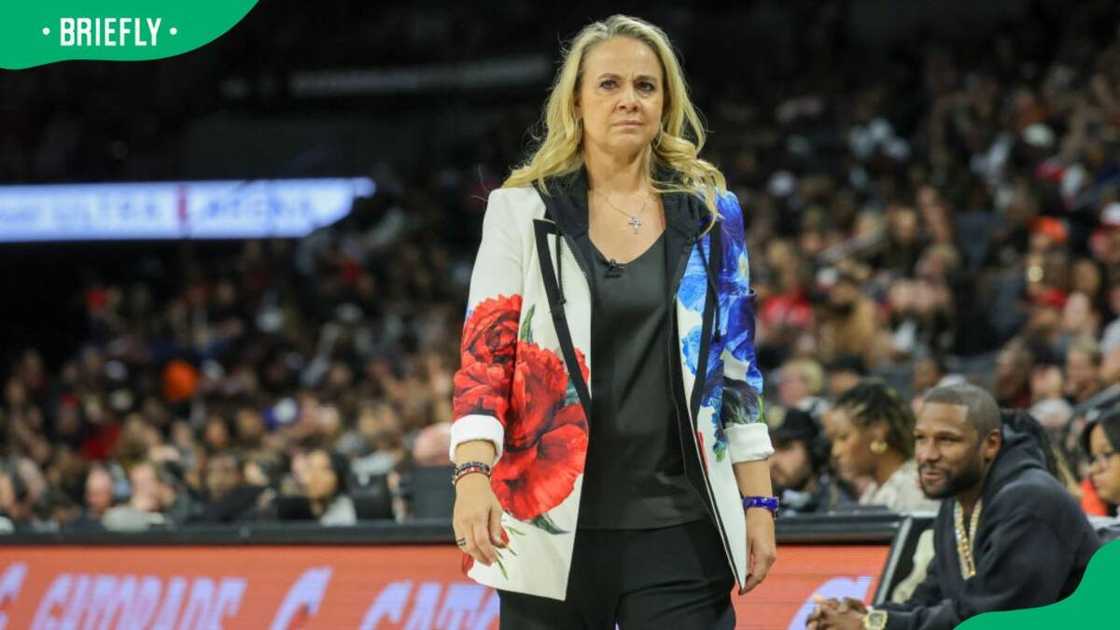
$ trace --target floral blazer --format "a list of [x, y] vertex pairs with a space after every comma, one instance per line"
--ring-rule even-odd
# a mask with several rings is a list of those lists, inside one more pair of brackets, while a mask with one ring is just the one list
[[[581, 170], [550, 181], [548, 195], [532, 187], [497, 189], [489, 195], [480, 245], [472, 276], [461, 347], [461, 366], [454, 378], [451, 453], [465, 440], [489, 439], [499, 452], [490, 483], [504, 510], [502, 524], [511, 539], [500, 560], [488, 568], [464, 558], [468, 576], [495, 588], [564, 600], [576, 530], [587, 447], [590, 404], [591, 334], [590, 261], [585, 260], [573, 241], [587, 232], [586, 174]], [[720, 532], [727, 558], [741, 590], [748, 575], [745, 517], [732, 463], [765, 459], [773, 452], [762, 410], [762, 378], [755, 361], [753, 292], [749, 289], [749, 269], [742, 211], [733, 193], [718, 196], [719, 222], [704, 234], [709, 214], [699, 197], [682, 193], [664, 194], [671, 293], [671, 380], [685, 452], [698, 462], [703, 479], [696, 483]]]

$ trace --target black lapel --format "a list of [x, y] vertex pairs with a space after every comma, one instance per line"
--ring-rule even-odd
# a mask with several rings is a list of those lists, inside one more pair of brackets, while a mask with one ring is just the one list
[[584, 248], [579, 246], [583, 239], [587, 238], [588, 225], [587, 180], [585, 169], [582, 167], [571, 173], [551, 178], [548, 182], [548, 195], [538, 187], [538, 191], [546, 207], [545, 218], [554, 221], [575, 257], [590, 286], [594, 278], [591, 266], [591, 261], [587, 259]]
[[[662, 196], [666, 220], [666, 248], [667, 252], [666, 263], [666, 277], [670, 279], [671, 296], [674, 300], [684, 269], [683, 261], [690, 255], [691, 248], [702, 232], [707, 214], [707, 210], [702, 199], [687, 193], [673, 192]], [[659, 169], [658, 178], [662, 181], [673, 181], [669, 170]]]
[[[548, 237], [559, 232], [562, 241], [572, 252], [590, 287], [594, 282], [591, 264], [580, 244], [588, 235], [587, 174], [583, 166], [573, 172], [548, 179], [548, 194], [537, 188], [545, 206], [545, 220], [535, 220], [534, 226], [542, 277], [554, 324], [571, 381], [575, 387], [587, 414], [590, 419], [590, 393], [578, 365], [555, 268], [548, 245]], [[662, 195], [666, 219], [666, 272], [670, 282], [670, 309], [676, 309], [676, 294], [690, 251], [704, 229], [708, 214], [703, 199], [687, 193], [675, 192]], [[710, 334], [715, 301], [709, 299], [705, 309], [701, 350], [706, 354], [709, 344], [703, 342]], [[694, 408], [699, 398], [696, 392], [704, 385], [704, 371], [698, 371], [689, 406]], [[660, 181], [673, 181], [672, 171], [662, 167], [655, 173]], [[669, 358], [679, 365], [679, 335], [674, 324], [674, 346], [678, 350]]]
[[[706, 277], [706, 299], [702, 317], [702, 323], [699, 353], [697, 359], [697, 372], [690, 398], [690, 408], [694, 422], [698, 415], [704, 392], [708, 390], [707, 375], [709, 353], [715, 312], [719, 297], [717, 293], [712, 292], [711, 284]], [[722, 255], [720, 226], [716, 225], [709, 233], [709, 248], [706, 273], [718, 283]]]
[[[588, 235], [588, 181], [585, 167], [581, 167], [569, 173], [548, 179], [548, 190], [550, 194], [540, 193], [546, 207], [546, 217], [555, 221], [573, 249], [576, 258], [590, 283], [593, 277], [590, 264], [578, 243]], [[708, 212], [703, 200], [691, 194], [675, 192], [662, 195], [666, 219], [666, 243], [669, 254], [667, 258], [667, 273], [674, 291], [680, 278], [676, 272], [681, 256], [688, 256], [688, 250], [699, 237], [707, 223]], [[656, 178], [662, 182], [679, 183], [679, 178], [668, 168], [662, 166], [655, 169]]]
[[589, 389], [580, 369], [564, 307], [564, 300], [560, 291], [556, 271], [548, 244], [548, 239], [551, 235], [557, 242], [557, 257], [559, 258], [561, 243], [564, 242], [553, 221], [543, 220], [534, 220], [534, 226], [538, 256], [543, 283], [549, 303], [549, 309], [565, 363], [567, 368], [570, 381], [573, 385], [584, 409], [587, 418], [591, 418], [591, 402]]
[[[670, 281], [669, 306], [671, 310], [671, 331], [675, 352], [671, 353], [670, 360], [678, 369], [673, 371], [679, 375], [684, 368], [680, 359], [680, 337], [679, 324], [676, 319], [677, 293], [690, 255], [696, 243], [701, 237], [708, 211], [701, 198], [687, 193], [670, 193], [662, 196], [666, 218], [666, 276]], [[698, 367], [693, 389], [685, 403], [692, 412], [690, 416], [695, 426], [699, 397], [696, 393], [703, 388], [708, 344], [704, 343], [710, 331], [710, 315], [707, 311], [712, 301], [709, 297], [706, 303], [703, 333], [701, 337], [701, 352], [699, 356]], [[659, 179], [666, 181], [670, 175], [667, 171], [659, 171]]]
[[554, 207], [556, 211], [555, 218], [565, 233], [575, 238], [588, 232], [588, 223], [587, 175], [584, 166], [568, 174], [550, 178], [548, 182], [548, 190], [550, 194], [541, 196], [545, 199], [546, 206]]

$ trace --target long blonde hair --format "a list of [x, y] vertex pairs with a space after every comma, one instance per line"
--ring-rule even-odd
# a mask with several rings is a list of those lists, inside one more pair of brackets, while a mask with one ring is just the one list
[[[713, 164], [698, 157], [706, 136], [699, 114], [691, 101], [679, 62], [666, 34], [659, 28], [640, 19], [622, 15], [613, 15], [605, 20], [592, 23], [582, 29], [562, 52], [563, 59], [544, 109], [542, 120], [543, 138], [535, 137], [539, 144], [529, 160], [513, 170], [502, 187], [519, 187], [537, 183], [544, 193], [548, 194], [546, 178], [570, 173], [582, 167], [582, 125], [575, 112], [575, 97], [580, 87], [584, 60], [593, 46], [615, 37], [630, 37], [648, 45], [658, 57], [665, 79], [665, 96], [659, 132], [651, 144], [652, 159], [646, 160], [650, 180], [655, 190], [662, 193], [683, 192], [697, 195], [703, 198], [711, 214], [710, 228], [718, 217], [716, 194], [727, 189], [725, 177]], [[680, 182], [658, 180], [655, 173], [658, 165], [665, 166], [680, 174]]]

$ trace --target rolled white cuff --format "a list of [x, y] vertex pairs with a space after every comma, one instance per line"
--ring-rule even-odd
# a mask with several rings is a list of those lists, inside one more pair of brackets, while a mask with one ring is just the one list
[[735, 424], [725, 428], [732, 463], [765, 460], [774, 452], [769, 435], [769, 426], [764, 422], [753, 422], [748, 424]]
[[484, 440], [489, 441], [494, 445], [496, 453], [494, 464], [501, 458], [504, 438], [504, 428], [500, 422], [492, 416], [479, 414], [473, 414], [460, 417], [451, 424], [451, 433], [449, 454], [452, 461], [455, 461], [455, 455], [458, 445], [465, 442], [476, 440]]

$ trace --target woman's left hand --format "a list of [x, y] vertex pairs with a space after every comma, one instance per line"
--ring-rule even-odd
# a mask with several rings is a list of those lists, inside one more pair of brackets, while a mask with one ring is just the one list
[[774, 517], [769, 511], [763, 508], [751, 508], [746, 510], [747, 530], [747, 540], [749, 552], [749, 573], [743, 594], [749, 592], [759, 585], [766, 577], [777, 556], [776, 550]]

